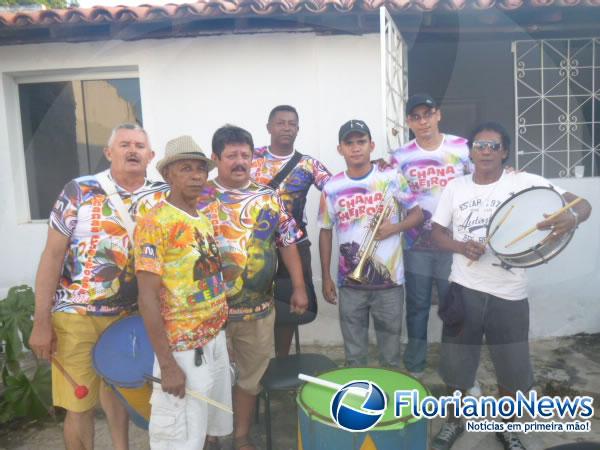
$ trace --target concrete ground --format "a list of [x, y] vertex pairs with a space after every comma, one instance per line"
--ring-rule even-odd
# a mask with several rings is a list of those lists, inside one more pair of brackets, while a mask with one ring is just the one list
[[[536, 379], [535, 389], [542, 395], [589, 395], [594, 397], [595, 415], [591, 422], [591, 431], [583, 433], [529, 433], [522, 438], [529, 450], [543, 450], [555, 445], [583, 441], [600, 442], [600, 412], [598, 408], [600, 400], [600, 335], [580, 335], [532, 342], [531, 349]], [[63, 448], [62, 439], [62, 424], [58, 422], [30, 423], [13, 431], [0, 431], [0, 449], [13, 450], [31, 450], [38, 449], [51, 450]], [[295, 397], [293, 393], [284, 392], [273, 395], [273, 450], [297, 450], [297, 423]], [[501, 446], [495, 439], [493, 433], [464, 433], [452, 450], [502, 450]], [[422, 380], [434, 394], [442, 394], [443, 384], [434, 369], [437, 365], [439, 345], [432, 344], [429, 365]], [[484, 350], [478, 376], [484, 394], [495, 394], [495, 379], [491, 362]], [[110, 440], [104, 416], [98, 410], [96, 430], [96, 449], [111, 449]], [[341, 347], [318, 347], [304, 346], [303, 351], [325, 354], [339, 363], [343, 363], [343, 352]], [[135, 450], [149, 449], [146, 432], [131, 426], [131, 448]], [[255, 440], [264, 450], [264, 423], [261, 415], [261, 422], [254, 429]], [[441, 425], [441, 419], [434, 419], [430, 425], [430, 436], [434, 436]], [[230, 441], [226, 438], [223, 449], [229, 449]], [[377, 361], [374, 348], [372, 361]]]

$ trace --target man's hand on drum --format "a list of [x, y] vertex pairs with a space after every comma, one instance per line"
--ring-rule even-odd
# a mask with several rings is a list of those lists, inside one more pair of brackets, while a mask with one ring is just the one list
[[485, 246], [482, 244], [471, 240], [463, 243], [462, 254], [466, 257], [471, 260], [476, 261], [485, 253]]
[[324, 297], [327, 302], [333, 304], [337, 304], [337, 295], [336, 291], [335, 284], [331, 277], [324, 278], [323, 281], [322, 292]]
[[46, 320], [35, 320], [33, 328], [29, 340], [29, 345], [31, 349], [38, 358], [49, 360], [56, 351], [56, 335], [51, 323], [51, 319]]
[[[557, 217], [540, 222], [535, 226], [540, 230], [551, 230], [552, 232], [550, 236], [551, 238], [556, 239], [564, 234], [569, 232], [577, 226], [577, 220], [573, 214], [569, 211], [565, 211]], [[546, 213], [544, 216], [548, 217], [551, 215]]]
[[162, 390], [167, 393], [183, 399], [185, 395], [186, 378], [185, 374], [176, 362], [163, 367], [161, 367], [161, 382]]

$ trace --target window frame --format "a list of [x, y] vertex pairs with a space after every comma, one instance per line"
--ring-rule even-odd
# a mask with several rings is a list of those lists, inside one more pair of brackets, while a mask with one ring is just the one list
[[[5, 93], [6, 103], [8, 139], [10, 150], [12, 181], [14, 188], [14, 196], [17, 225], [34, 224], [47, 224], [49, 219], [32, 219], [29, 191], [27, 179], [27, 172], [21, 115], [21, 105], [19, 93], [20, 84], [59, 82], [86, 81], [113, 79], [138, 79], [140, 86], [140, 101], [143, 97], [141, 79], [138, 66], [121, 66], [123, 67], [92, 68], [35, 71], [4, 73], [2, 81]], [[142, 101], [142, 115], [144, 114]]]

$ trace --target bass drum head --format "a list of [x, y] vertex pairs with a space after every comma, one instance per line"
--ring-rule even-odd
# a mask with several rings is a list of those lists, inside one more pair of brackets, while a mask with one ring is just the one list
[[153, 374], [154, 354], [148, 335], [141, 317], [136, 315], [121, 319], [112, 324], [102, 333], [92, 351], [92, 361], [96, 372], [108, 382], [117, 386], [127, 388], [135, 388], [143, 386], [147, 381], [145, 377]]
[[[573, 231], [565, 234], [558, 239], [550, 239], [551, 230], [537, 230], [526, 237], [511, 245], [507, 245], [520, 235], [538, 223], [544, 220], [544, 214], [550, 214], [565, 206], [564, 198], [553, 189], [548, 187], [533, 187], [517, 193], [501, 204], [490, 220], [487, 230], [487, 235], [494, 233], [489, 242], [490, 247], [496, 256], [507, 266], [521, 268], [533, 267], [547, 262], [552, 258], [556, 256], [566, 247], [573, 235]], [[506, 216], [504, 223], [500, 224]]]

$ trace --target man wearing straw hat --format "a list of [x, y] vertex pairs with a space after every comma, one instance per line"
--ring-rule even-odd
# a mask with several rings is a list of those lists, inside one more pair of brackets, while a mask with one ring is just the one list
[[161, 385], [155, 384], [151, 400], [152, 406], [149, 429], [151, 449], [169, 449], [173, 448], [195, 450], [203, 448], [207, 434], [220, 437], [232, 432], [232, 414], [185, 395], [187, 388], [231, 407], [231, 380], [224, 328], [227, 318], [227, 306], [219, 251], [215, 241], [213, 228], [207, 217], [197, 210], [197, 200], [207, 181], [208, 173], [215, 165], [189, 136], [182, 136], [168, 142], [164, 158], [157, 164], [157, 168], [170, 187], [170, 194], [137, 223], [135, 235], [135, 265], [139, 286], [139, 307], [156, 355], [153, 375], [162, 379]]
[[273, 350], [275, 316], [273, 302], [273, 283], [277, 262], [277, 249], [290, 274], [293, 288], [290, 304], [293, 311], [302, 314], [306, 309], [308, 304], [301, 263], [296, 244], [303, 235], [274, 190], [251, 181], [250, 174], [254, 146], [252, 137], [248, 131], [232, 125], [225, 125], [214, 133], [212, 141], [212, 159], [216, 164], [218, 172], [217, 177], [209, 182], [198, 206], [211, 219], [218, 240], [223, 262], [223, 274], [227, 287], [227, 297], [229, 309], [229, 321], [227, 327], [227, 339], [239, 372], [233, 394], [234, 424], [234, 450], [256, 450], [249, 437], [257, 395], [260, 391], [260, 381], [266, 369]]
[[[94, 409], [99, 399], [106, 414], [114, 449], [123, 450], [128, 448], [128, 413], [113, 391], [104, 386], [92, 366], [91, 351], [100, 334], [117, 319], [136, 308], [137, 296], [130, 246], [134, 219], [149, 209], [163, 197], [166, 186], [163, 182], [151, 182], [146, 177], [146, 168], [154, 155], [146, 131], [136, 124], [120, 124], [113, 129], [104, 152], [111, 168], [97, 174], [79, 177], [67, 183], [51, 211], [47, 241], [40, 259], [35, 288], [36, 300], [34, 324], [29, 344], [37, 357], [55, 361], [52, 373], [52, 392], [54, 405], [67, 409], [64, 425], [65, 446], [70, 450], [92, 449], [94, 445]], [[68, 376], [90, 390], [84, 398], [77, 398]], [[53, 370], [60, 365], [65, 371]]]
[[[517, 391], [527, 392], [531, 389], [533, 378], [528, 344], [529, 312], [526, 277], [523, 269], [513, 268], [509, 271], [499, 265], [496, 257], [487, 250], [486, 229], [491, 217], [500, 205], [514, 194], [534, 186], [552, 186], [549, 181], [537, 175], [503, 171], [510, 149], [510, 136], [500, 124], [489, 122], [480, 125], [473, 131], [469, 140], [470, 155], [475, 167], [474, 173], [451, 181], [443, 192], [433, 218], [432, 237], [440, 248], [453, 253], [453, 263], [450, 277], [452, 294], [447, 303], [461, 306], [453, 309], [452, 317], [445, 313], [440, 360], [440, 373], [450, 393], [459, 390], [463, 392], [472, 386], [479, 363], [479, 357], [484, 334], [496, 373], [499, 395], [514, 397]], [[570, 209], [537, 224], [537, 230], [552, 230], [551, 237], [557, 238], [572, 230], [589, 217], [592, 206], [585, 200], [581, 200]], [[431, 449], [448, 450], [465, 429], [463, 423], [453, 415], [444, 425], [433, 441]], [[495, 434], [505, 450], [526, 450], [525, 446], [517, 434], [506, 431]], [[556, 191], [568, 202], [575, 200], [576, 196], [553, 185]]]

